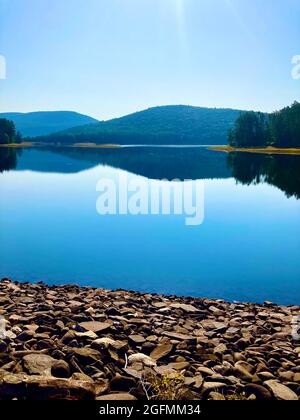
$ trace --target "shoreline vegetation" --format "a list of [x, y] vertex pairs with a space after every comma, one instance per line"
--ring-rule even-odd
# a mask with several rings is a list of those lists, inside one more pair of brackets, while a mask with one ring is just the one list
[[270, 114], [266, 114], [259, 112], [249, 111], [241, 114], [237, 119], [233, 128], [229, 130], [228, 137], [228, 144], [234, 148], [259, 149], [266, 149], [270, 146], [280, 150], [293, 149], [297, 150], [300, 146], [300, 103], [295, 101], [292, 105]]
[[41, 282], [36, 284], [15, 282], [4, 278], [0, 282], [1, 319], [0, 360], [0, 400], [41, 400], [58, 399], [81, 400], [247, 400], [300, 400], [300, 351], [299, 342], [292, 337], [293, 320], [300, 312], [300, 306], [279, 306], [268, 301], [263, 304], [232, 302], [216, 299], [169, 296], [121, 290], [112, 291], [74, 285], [48, 286]]
[[[249, 148], [235, 147], [227, 145], [220, 146], [203, 146], [210, 150], [215, 151], [219, 151], [228, 153], [235, 152], [243, 152], [254, 153], [267, 154], [296, 155], [300, 155], [300, 148], [278, 148], [270, 146], [266, 147], [261, 147], [255, 148], [253, 147]], [[27, 148], [36, 147], [73, 148], [98, 149], [116, 149], [124, 147], [118, 144], [107, 144], [85, 143], [78, 143], [66, 145], [49, 144], [42, 144], [40, 143], [36, 144], [33, 142], [22, 142], [20, 143], [0, 144], [0, 147], [5, 148]]]
[[300, 155], [300, 148], [279, 148], [270, 146], [266, 147], [258, 147], [256, 148], [252, 147], [246, 148], [248, 147], [235, 147], [227, 145], [228, 146], [224, 145], [225, 146], [215, 146], [209, 147], [210, 150], [219, 151], [228, 153], [235, 152], [261, 153], [266, 154], [285, 154]]

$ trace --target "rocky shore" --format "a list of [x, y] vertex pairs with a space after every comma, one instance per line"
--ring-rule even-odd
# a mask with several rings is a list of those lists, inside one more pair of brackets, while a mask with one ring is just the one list
[[4, 278], [0, 283], [0, 400], [49, 399], [125, 400], [144, 399], [221, 400], [260, 399], [298, 400], [300, 395], [300, 343], [292, 333], [293, 323], [300, 312], [300, 306], [283, 307], [267, 302], [263, 305], [244, 303], [229, 303], [222, 300], [203, 299], [145, 294], [122, 290], [112, 291], [87, 287], [83, 288], [74, 285], [50, 286], [43, 284], [16, 283]]

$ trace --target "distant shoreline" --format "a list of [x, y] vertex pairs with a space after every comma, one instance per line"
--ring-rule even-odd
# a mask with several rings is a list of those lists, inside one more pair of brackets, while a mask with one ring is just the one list
[[[45, 143], [23, 142], [22, 143], [0, 144], [0, 147], [5, 148], [26, 148], [39, 147], [74, 148], [97, 149], [116, 149], [124, 147], [164, 147], [164, 145], [156, 146], [154, 145], [131, 145], [109, 144], [83, 143], [66, 144], [66, 145], [61, 144]], [[245, 152], [252, 153], [269, 154], [292, 155], [300, 155], [300, 148], [277, 148], [273, 147], [257, 148], [237, 148], [229, 146], [224, 145], [220, 146], [198, 145], [175, 145], [171, 146], [169, 145], [165, 145], [167, 147], [205, 147], [209, 150], [223, 152], [227, 153], [236, 152]]]
[[0, 144], [0, 147], [7, 148], [20, 148], [41, 147], [57, 147], [82, 148], [120, 148], [123, 146], [116, 144], [106, 144], [84, 143], [79, 143], [62, 145], [52, 144], [53, 143], [36, 144], [32, 142], [23, 142], [21, 143]]
[[262, 154], [285, 154], [300, 155], [300, 148], [277, 148], [273, 147], [257, 148], [236, 148], [229, 146], [224, 146], [217, 146], [209, 147], [210, 150], [225, 152], [227, 153], [239, 151], [237, 152], [259, 153]]

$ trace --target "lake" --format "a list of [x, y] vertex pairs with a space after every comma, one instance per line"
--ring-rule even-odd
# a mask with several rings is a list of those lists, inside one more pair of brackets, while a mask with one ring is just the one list
[[[120, 288], [139, 291], [256, 302], [271, 301], [281, 304], [300, 304], [300, 156], [272, 155], [215, 152], [203, 147], [194, 148], [132, 147], [116, 149], [44, 148], [36, 149], [0, 149], [0, 276], [22, 281], [42, 281], [52, 284], [74, 283], [112, 289]], [[140, 184], [153, 188], [157, 186], [187, 188], [198, 184], [201, 191], [198, 198], [195, 189], [191, 190], [192, 198], [202, 202], [198, 205], [204, 222], [196, 225], [186, 225], [186, 214], [99, 214], [100, 183], [109, 179], [117, 188], [113, 203], [118, 210], [120, 181], [125, 178], [134, 184]], [[171, 192], [170, 199], [176, 194]]]

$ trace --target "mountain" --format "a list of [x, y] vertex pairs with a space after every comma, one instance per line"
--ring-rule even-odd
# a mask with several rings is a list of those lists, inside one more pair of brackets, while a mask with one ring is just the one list
[[69, 111], [53, 111], [51, 112], [42, 112], [20, 113], [0, 113], [0, 118], [5, 118], [14, 122], [17, 130], [25, 137], [32, 137], [48, 135], [60, 131], [75, 127], [81, 126], [92, 123], [97, 123], [97, 120], [85, 115]]
[[161, 106], [134, 113], [123, 117], [106, 121], [73, 128], [56, 133], [36, 140], [46, 142], [73, 143], [84, 143], [88, 142], [97, 143], [142, 144], [195, 144], [214, 145], [227, 143], [228, 133], [229, 129], [233, 127], [236, 120], [242, 111], [230, 109], [224, 109], [206, 108], [178, 105], [172, 106]]

